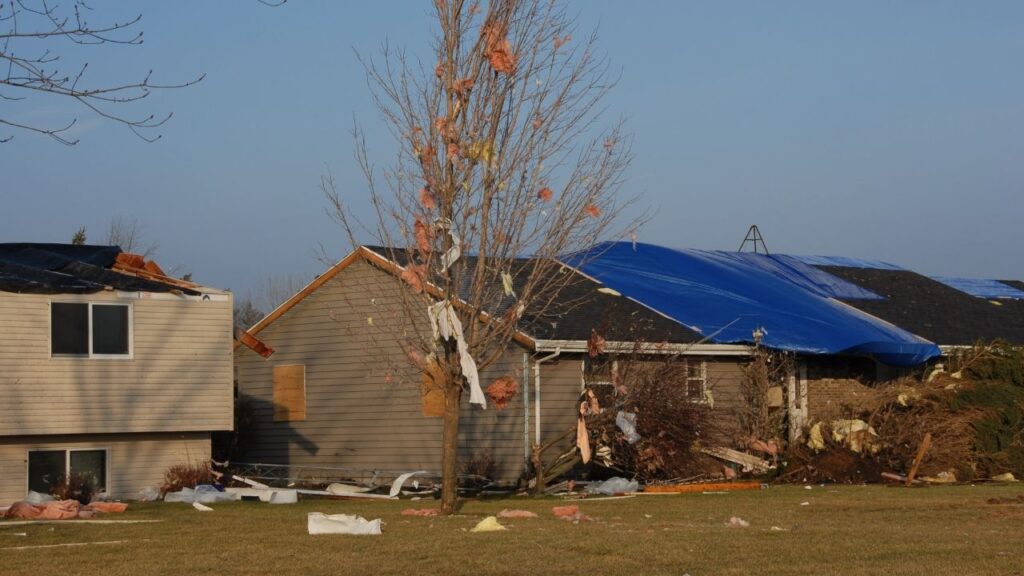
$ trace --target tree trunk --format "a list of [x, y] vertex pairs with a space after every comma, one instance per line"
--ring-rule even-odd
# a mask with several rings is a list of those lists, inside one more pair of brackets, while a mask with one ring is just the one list
[[442, 480], [441, 513], [445, 515], [455, 514], [458, 496], [458, 437], [462, 386], [455, 382], [448, 382], [445, 389], [445, 407], [443, 419], [442, 458]]

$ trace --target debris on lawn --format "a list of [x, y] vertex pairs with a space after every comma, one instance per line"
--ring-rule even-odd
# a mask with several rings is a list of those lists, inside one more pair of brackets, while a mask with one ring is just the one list
[[1007, 472], [1005, 473], [999, 474], [992, 477], [991, 480], [999, 482], [1020, 482], [1011, 472]]
[[136, 501], [145, 502], [156, 501], [160, 499], [161, 493], [160, 488], [155, 486], [151, 486], [140, 489], [136, 496]]
[[412, 508], [409, 508], [402, 510], [401, 515], [406, 516], [436, 516], [440, 515], [440, 510], [435, 508], [426, 508], [418, 509]]
[[724, 447], [715, 447], [711, 448], [702, 449], [703, 453], [728, 462], [736, 464], [742, 467], [742, 472], [750, 472], [763, 473], [775, 467], [769, 462], [761, 458], [742, 452]]
[[203, 512], [210, 512], [214, 510], [214, 509], [201, 503], [197, 501], [193, 501], [191, 506], [197, 510]]
[[34, 504], [27, 500], [14, 503], [8, 508], [3, 517], [11, 519], [66, 520], [77, 519], [90, 519], [95, 517], [97, 513], [113, 513], [124, 512], [127, 508], [127, 504], [117, 503], [96, 502], [84, 505], [75, 500], [50, 500]]
[[397, 497], [401, 491], [402, 487], [407, 480], [413, 476], [419, 474], [427, 474], [427, 471], [422, 470], [399, 475], [392, 484], [389, 494], [390, 497]]
[[535, 518], [539, 516], [531, 511], [524, 510], [502, 509], [497, 515], [498, 518], [513, 518], [517, 519], [522, 518]]
[[164, 495], [164, 502], [201, 503], [205, 504], [238, 500], [240, 498], [238, 495], [222, 491], [211, 485], [199, 485], [194, 489], [186, 487], [177, 492], [171, 492]]
[[368, 521], [361, 516], [342, 514], [335, 514], [329, 515], [317, 512], [310, 512], [307, 517], [307, 530], [310, 535], [333, 534], [372, 535], [381, 535], [382, 519]]
[[729, 519], [727, 526], [734, 528], [747, 528], [751, 525], [749, 522], [737, 516], [734, 516]]
[[507, 530], [507, 528], [499, 523], [495, 516], [488, 516], [482, 520], [473, 528], [469, 531], [474, 533], [481, 532], [490, 532]]
[[644, 489], [643, 493], [650, 493], [654, 494], [659, 493], [665, 494], [688, 493], [705, 493], [735, 491], [746, 490], [760, 490], [766, 486], [758, 481], [735, 481], [733, 482], [707, 482], [683, 484], [659, 484], [647, 485]]
[[552, 508], [553, 515], [562, 520], [571, 521], [574, 523], [578, 523], [582, 521], [592, 521], [592, 518], [581, 512], [578, 505], [568, 505], [564, 506], [556, 506]]
[[634, 493], [639, 490], [639, 483], [634, 480], [629, 480], [619, 477], [613, 477], [602, 482], [588, 485], [586, 491], [590, 493], [602, 494], [611, 496], [616, 495]]

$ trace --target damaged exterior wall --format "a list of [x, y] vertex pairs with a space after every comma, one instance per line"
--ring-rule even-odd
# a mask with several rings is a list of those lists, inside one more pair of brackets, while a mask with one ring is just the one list
[[[405, 323], [399, 280], [360, 259], [324, 284], [259, 333], [259, 338], [276, 351], [266, 360], [246, 348], [237, 348], [236, 363], [240, 399], [251, 404], [255, 425], [251, 433], [253, 449], [241, 457], [245, 461], [279, 465], [335, 467], [357, 470], [438, 470], [441, 458], [442, 418], [423, 416], [420, 373], [408, 362], [394, 335], [410, 327]], [[497, 465], [496, 476], [507, 481], [520, 477], [524, 465], [523, 348], [513, 344], [503, 358], [480, 373], [483, 387], [506, 373], [515, 376], [521, 390], [504, 410], [471, 408], [464, 397], [460, 431], [460, 458], [462, 463], [486, 453]], [[285, 364], [305, 365], [306, 413], [304, 421], [273, 421], [273, 367]]]
[[[200, 460], [209, 456], [209, 432], [232, 429], [232, 379], [231, 295], [218, 293], [208, 300], [182, 298], [169, 294], [103, 292], [83, 295], [60, 294], [42, 295], [0, 292], [0, 392], [5, 408], [0, 414], [0, 442], [4, 450], [0, 468], [0, 493], [9, 500], [24, 497], [27, 449], [58, 440], [92, 441], [100, 434], [128, 434], [149, 435], [156, 432], [181, 433], [193, 439], [187, 460]], [[50, 334], [50, 302], [122, 303], [130, 305], [130, 356], [113, 358], [51, 357]], [[161, 476], [183, 453], [171, 444], [167, 445], [168, 455], [152, 458], [162, 468], [140, 474], [132, 450], [110, 453], [108, 464], [112, 479], [126, 466], [129, 474], [149, 478], [151, 473]], [[135, 494], [118, 491], [135, 484], [113, 483], [113, 497], [130, 497]], [[129, 436], [118, 436], [117, 444], [131, 443]]]
[[843, 406], [858, 405], [871, 390], [869, 386], [877, 380], [877, 369], [875, 361], [864, 358], [825, 357], [827, 358], [805, 358], [802, 363], [805, 367], [808, 404], [808, 423], [841, 417]]
[[0, 502], [10, 503], [24, 498], [28, 487], [27, 468], [28, 451], [39, 449], [107, 449], [107, 485], [108, 493], [119, 498], [133, 499], [142, 488], [162, 485], [165, 471], [175, 464], [206, 462], [210, 456], [210, 433], [167, 433], [37, 436], [0, 437]]

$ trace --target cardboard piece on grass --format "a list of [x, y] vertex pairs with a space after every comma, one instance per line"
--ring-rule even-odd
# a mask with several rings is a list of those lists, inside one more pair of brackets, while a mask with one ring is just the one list
[[310, 535], [335, 534], [366, 535], [380, 535], [382, 523], [381, 518], [369, 521], [360, 516], [343, 514], [335, 514], [329, 515], [317, 512], [310, 512], [307, 518], [307, 530]]

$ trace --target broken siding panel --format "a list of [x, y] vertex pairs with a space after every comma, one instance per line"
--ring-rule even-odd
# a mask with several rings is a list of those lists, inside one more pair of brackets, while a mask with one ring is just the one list
[[208, 433], [168, 433], [164, 434], [37, 436], [33, 437], [17, 436], [0, 438], [0, 502], [10, 503], [24, 498], [27, 488], [27, 455], [29, 449], [78, 449], [83, 448], [108, 449], [108, 493], [114, 498], [133, 499], [141, 488], [161, 485], [167, 469], [174, 465], [207, 461], [210, 456], [210, 439]]
[[[231, 429], [232, 423], [231, 356], [231, 299], [207, 301], [121, 298], [113, 291], [87, 295], [30, 295], [3, 292], [0, 296], [0, 385], [8, 409], [0, 413], [0, 436], [18, 434], [100, 433]], [[71, 302], [118, 302], [132, 305], [133, 354], [131, 358], [50, 358], [50, 301]]]
[[[236, 353], [240, 393], [253, 405], [256, 418], [254, 449], [244, 457], [249, 461], [299, 466], [327, 466], [366, 470], [440, 469], [442, 419], [422, 416], [421, 374], [410, 365], [394, 334], [408, 328], [395, 311], [402, 311], [401, 286], [392, 276], [359, 260], [315, 291], [261, 332], [259, 338], [277, 351], [269, 361], [242, 347]], [[460, 452], [464, 460], [487, 450], [495, 460], [505, 460], [507, 453], [517, 457], [500, 473], [518, 477], [522, 460], [522, 405], [519, 399], [502, 412], [478, 410], [463, 400]], [[286, 363], [306, 365], [306, 420], [301, 422], [273, 422], [272, 365]], [[482, 385], [522, 364], [521, 354], [513, 353], [481, 373]], [[425, 310], [421, 327], [429, 329]], [[372, 327], [366, 318], [375, 318]]]

